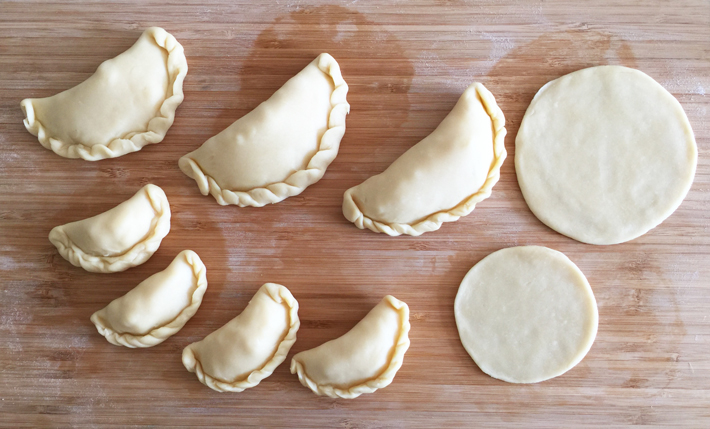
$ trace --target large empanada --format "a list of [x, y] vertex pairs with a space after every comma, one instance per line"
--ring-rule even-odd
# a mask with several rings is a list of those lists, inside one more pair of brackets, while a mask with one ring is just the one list
[[505, 119], [492, 94], [481, 83], [473, 83], [463, 94], [451, 112], [430, 135], [404, 153], [383, 172], [348, 190], [344, 193], [343, 210], [345, 217], [361, 229], [367, 228], [375, 232], [383, 232], [392, 236], [403, 234], [417, 236], [425, 232], [438, 230], [443, 222], [455, 221], [471, 212], [477, 203], [489, 197], [493, 186], [499, 179], [501, 165], [506, 157], [504, 138], [506, 134]]
[[342, 77], [338, 63], [329, 54], [323, 53], [255, 109], [203, 144], [200, 148], [180, 158], [179, 166], [186, 175], [194, 179], [203, 195], [212, 194], [220, 205], [259, 206], [279, 202], [288, 197], [300, 194], [305, 188], [321, 179], [326, 169], [337, 155], [340, 142], [345, 131], [345, 118], [350, 109], [346, 99], [348, 87]]
[[300, 322], [298, 316], [298, 303], [286, 287], [268, 282], [258, 290], [243, 312], [229, 322], [200, 341], [189, 345], [183, 350], [182, 361], [187, 370], [196, 373], [200, 382], [217, 391], [239, 392], [257, 385], [262, 380], [272, 374], [276, 367], [282, 363], [295, 341]]
[[196, 312], [201, 304], [203, 296], [207, 288], [206, 268], [196, 253], [190, 250], [181, 251], [166, 269], [149, 277], [123, 296], [112, 301], [109, 305], [93, 314], [90, 319], [96, 326], [99, 333], [105, 337], [110, 343], [133, 348], [138, 347], [150, 347], [161, 343], [179, 331]]
[[335, 398], [354, 398], [364, 393], [371, 393], [390, 384], [403, 362], [403, 357], [410, 344], [408, 333], [410, 329], [408, 305], [388, 295], [363, 318], [359, 323], [343, 336], [325, 343], [313, 349], [301, 352], [294, 356], [291, 363], [291, 373], [297, 373], [301, 383], [319, 395], [325, 395]]
[[171, 212], [167, 198], [162, 189], [149, 183], [129, 199], [109, 210], [93, 217], [52, 228], [48, 238], [57, 248], [61, 256], [77, 267], [82, 266], [86, 271], [107, 273], [123, 271], [146, 262], [158, 248], [162, 240], [169, 233]]
[[175, 111], [184, 98], [182, 86], [188, 68], [183, 48], [172, 35], [161, 28], [153, 27], [147, 29], [131, 48], [112, 59], [103, 62], [92, 76], [77, 86], [47, 98], [22, 100], [21, 105], [26, 117], [24, 123], [28, 131], [38, 137], [40, 144], [65, 158], [81, 158], [92, 161], [116, 157], [140, 150], [144, 145], [161, 142], [173, 122]]

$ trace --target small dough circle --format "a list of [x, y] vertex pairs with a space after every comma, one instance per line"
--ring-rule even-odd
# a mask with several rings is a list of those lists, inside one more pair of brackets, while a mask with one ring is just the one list
[[512, 383], [535, 383], [561, 375], [581, 361], [590, 349], [596, 336], [598, 324], [598, 309], [592, 290], [586, 278], [576, 265], [560, 252], [541, 246], [522, 246], [503, 249], [489, 255], [474, 266], [463, 279], [456, 297], [454, 311], [460, 338], [466, 350], [483, 372], [495, 378]]
[[548, 83], [539, 90], [527, 110], [516, 138], [515, 162], [518, 179], [524, 198], [535, 216], [555, 231], [582, 242], [593, 244], [617, 244], [639, 237], [658, 225], [675, 211], [687, 194], [694, 178], [697, 161], [697, 148], [692, 129], [682, 106], [671, 94], [652, 78], [640, 71], [620, 66], [599, 66], [576, 71]]

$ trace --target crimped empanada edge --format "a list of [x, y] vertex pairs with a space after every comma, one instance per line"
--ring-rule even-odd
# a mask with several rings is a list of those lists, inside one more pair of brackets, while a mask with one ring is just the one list
[[298, 316], [298, 303], [289, 290], [284, 286], [272, 283], [265, 283], [257, 293], [264, 289], [269, 296], [277, 303], [285, 303], [288, 308], [288, 312], [290, 323], [289, 329], [284, 337], [280, 342], [274, 355], [260, 369], [252, 371], [245, 379], [233, 382], [228, 382], [214, 378], [203, 370], [201, 363], [197, 358], [189, 345], [183, 349], [182, 360], [183, 364], [188, 371], [196, 373], [200, 382], [218, 392], [240, 392], [257, 385], [264, 379], [271, 375], [276, 368], [283, 362], [296, 340], [296, 335], [300, 325], [300, 320]]
[[196, 287], [192, 294], [191, 303], [186, 307], [171, 321], [165, 325], [154, 329], [148, 333], [143, 335], [136, 335], [128, 333], [118, 333], [104, 324], [102, 319], [98, 315], [101, 310], [94, 313], [90, 319], [95, 325], [99, 333], [105, 337], [109, 343], [119, 346], [125, 346], [131, 348], [143, 348], [155, 346], [163, 342], [181, 330], [188, 321], [192, 318], [199, 308], [201, 304], [208, 285], [206, 275], [206, 267], [197, 254], [191, 250], [183, 250], [178, 256], [184, 254], [187, 263], [192, 267], [193, 277], [195, 279]]
[[289, 197], [300, 194], [309, 186], [319, 181], [324, 175], [326, 170], [338, 154], [340, 142], [345, 132], [346, 117], [350, 109], [346, 99], [348, 87], [342, 76], [338, 63], [332, 56], [326, 53], [321, 53], [314, 61], [320, 70], [331, 77], [335, 87], [330, 97], [331, 107], [328, 122], [328, 128], [321, 138], [318, 150], [309, 161], [306, 168], [293, 173], [282, 182], [270, 184], [263, 187], [255, 188], [248, 191], [234, 191], [222, 188], [213, 177], [203, 171], [197, 162], [188, 154], [180, 158], [179, 167], [186, 175], [196, 181], [200, 190], [203, 195], [211, 194], [220, 205], [229, 205], [261, 207], [267, 204], [277, 203]]
[[68, 144], [51, 136], [43, 125], [36, 117], [32, 103], [33, 99], [23, 99], [20, 104], [25, 116], [23, 122], [27, 130], [32, 134], [38, 137], [38, 141], [45, 147], [66, 158], [80, 158], [91, 161], [117, 157], [140, 150], [146, 145], [161, 142], [174, 121], [175, 111], [184, 99], [183, 82], [188, 70], [187, 63], [183, 47], [170, 33], [159, 27], [149, 27], [141, 36], [148, 35], [153, 38], [157, 45], [168, 52], [167, 69], [170, 81], [167, 86], [172, 88], [172, 95], [165, 99], [158, 110], [160, 114], [148, 121], [148, 129], [144, 131], [128, 131], [124, 135], [131, 138], [117, 138], [106, 144], [85, 145], [80, 143]]
[[50, 231], [49, 240], [58, 250], [61, 256], [75, 266], [81, 267], [90, 272], [105, 273], [119, 272], [144, 263], [157, 251], [163, 239], [170, 230], [171, 211], [167, 197], [161, 188], [153, 184], [149, 184], [144, 187], [153, 208], [157, 214], [157, 219], [148, 236], [143, 240], [137, 243], [127, 251], [118, 256], [97, 256], [88, 254], [72, 242], [63, 229], [63, 225], [55, 227]]
[[370, 218], [360, 210], [353, 198], [352, 194], [357, 186], [347, 190], [344, 194], [342, 210], [345, 217], [361, 230], [366, 228], [378, 233], [384, 233], [391, 236], [398, 236], [402, 234], [418, 236], [423, 233], [438, 230], [444, 222], [452, 222], [471, 213], [477, 203], [484, 200], [490, 196], [493, 188], [500, 178], [500, 169], [507, 155], [504, 143], [506, 134], [504, 114], [497, 104], [493, 95], [480, 83], [473, 83], [474, 86], [482, 101], [483, 106], [492, 120], [494, 135], [493, 141], [494, 159], [485, 182], [477, 192], [465, 199], [452, 209], [435, 213], [412, 225], [399, 223], [386, 223], [374, 220]]
[[345, 389], [338, 388], [331, 385], [320, 385], [308, 376], [303, 365], [294, 358], [292, 358], [290, 370], [292, 374], [297, 374], [298, 378], [302, 385], [310, 389], [319, 396], [325, 395], [334, 398], [352, 399], [357, 397], [364, 393], [372, 393], [378, 389], [388, 386], [393, 380], [396, 374], [402, 365], [404, 356], [410, 345], [410, 341], [408, 335], [411, 326], [409, 320], [409, 309], [406, 303], [397, 299], [391, 295], [387, 295], [383, 299], [399, 313], [402, 321], [402, 326], [396, 341], [390, 362], [387, 368], [376, 378], [355, 386]]

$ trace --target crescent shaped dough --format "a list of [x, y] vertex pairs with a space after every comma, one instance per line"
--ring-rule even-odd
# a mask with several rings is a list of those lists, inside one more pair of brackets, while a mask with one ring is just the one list
[[288, 81], [266, 101], [221, 132], [208, 140], [198, 149], [182, 157], [179, 161], [180, 168], [188, 176], [196, 181], [203, 196], [211, 194], [220, 205], [254, 206], [258, 207], [279, 202], [288, 197], [300, 194], [305, 188], [321, 179], [327, 168], [337, 155], [340, 143], [345, 131], [345, 119], [350, 110], [346, 98], [348, 87], [342, 77], [338, 63], [328, 53], [323, 53], [300, 72]]
[[50, 242], [56, 246], [61, 256], [75, 266], [83, 268], [88, 271], [106, 273], [123, 271], [146, 262], [158, 248], [162, 240], [169, 233], [171, 212], [167, 198], [162, 189], [149, 183], [129, 199], [109, 210], [93, 217], [59, 226], [52, 229], [49, 235]]
[[329, 341], [313, 349], [301, 352], [294, 356], [291, 363], [291, 373], [297, 373], [300, 382], [318, 395], [326, 395], [333, 398], [355, 398], [364, 393], [371, 393], [390, 384], [403, 362], [403, 357], [410, 344], [408, 333], [410, 329], [408, 305], [392, 296], [388, 295], [348, 332], [339, 338]]
[[161, 28], [153, 27], [147, 29], [131, 48], [112, 59], [103, 62], [92, 76], [77, 86], [47, 98], [22, 100], [21, 107], [25, 115], [24, 124], [28, 131], [37, 137], [42, 145], [61, 156], [69, 158], [81, 158], [92, 161], [117, 157], [140, 150], [144, 145], [161, 142], [173, 122], [175, 111], [184, 99], [182, 84], [188, 70], [183, 48], [172, 35]]
[[181, 251], [166, 269], [149, 277], [123, 296], [112, 301], [109, 305], [93, 314], [90, 319], [96, 326], [98, 332], [114, 345], [122, 345], [130, 348], [155, 346], [178, 332], [194, 315], [200, 306], [207, 287], [206, 268], [196, 253], [190, 250]]
[[268, 282], [258, 290], [243, 312], [229, 322], [200, 341], [189, 345], [183, 350], [182, 359], [184, 365], [189, 372], [194, 372], [202, 383], [219, 392], [240, 392], [256, 385], [271, 374], [285, 359], [290, 349], [295, 342], [300, 323], [298, 316], [298, 303], [286, 287]]
[[430, 135], [404, 153], [383, 172], [348, 190], [344, 194], [343, 215], [361, 229], [367, 228], [375, 232], [383, 232], [391, 236], [406, 234], [414, 236], [439, 229], [443, 222], [451, 222], [469, 214], [477, 203], [489, 197], [492, 188], [499, 179], [501, 166], [506, 157], [504, 138], [506, 134], [505, 119], [492, 94], [481, 83], [475, 83], [466, 89], [454, 108]]

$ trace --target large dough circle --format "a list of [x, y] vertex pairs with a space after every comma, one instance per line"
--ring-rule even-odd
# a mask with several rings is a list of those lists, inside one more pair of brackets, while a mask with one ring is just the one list
[[539, 245], [508, 248], [492, 253], [473, 267], [463, 279], [456, 297], [454, 311], [460, 338], [466, 350], [483, 372], [495, 378], [512, 383], [535, 383], [561, 375], [579, 363], [589, 350], [596, 336], [598, 323], [597, 305], [591, 287], [578, 267], [560, 252]]
[[592, 244], [616, 244], [637, 238], [656, 226], [673, 213], [685, 197], [693, 181], [697, 160], [697, 149], [692, 129], [682, 107], [674, 97], [652, 78], [640, 71], [620, 66], [598, 66], [577, 71], [550, 82], [541, 88], [526, 111], [516, 139], [515, 163], [519, 183], [525, 199], [533, 213], [550, 228], [579, 241]]

